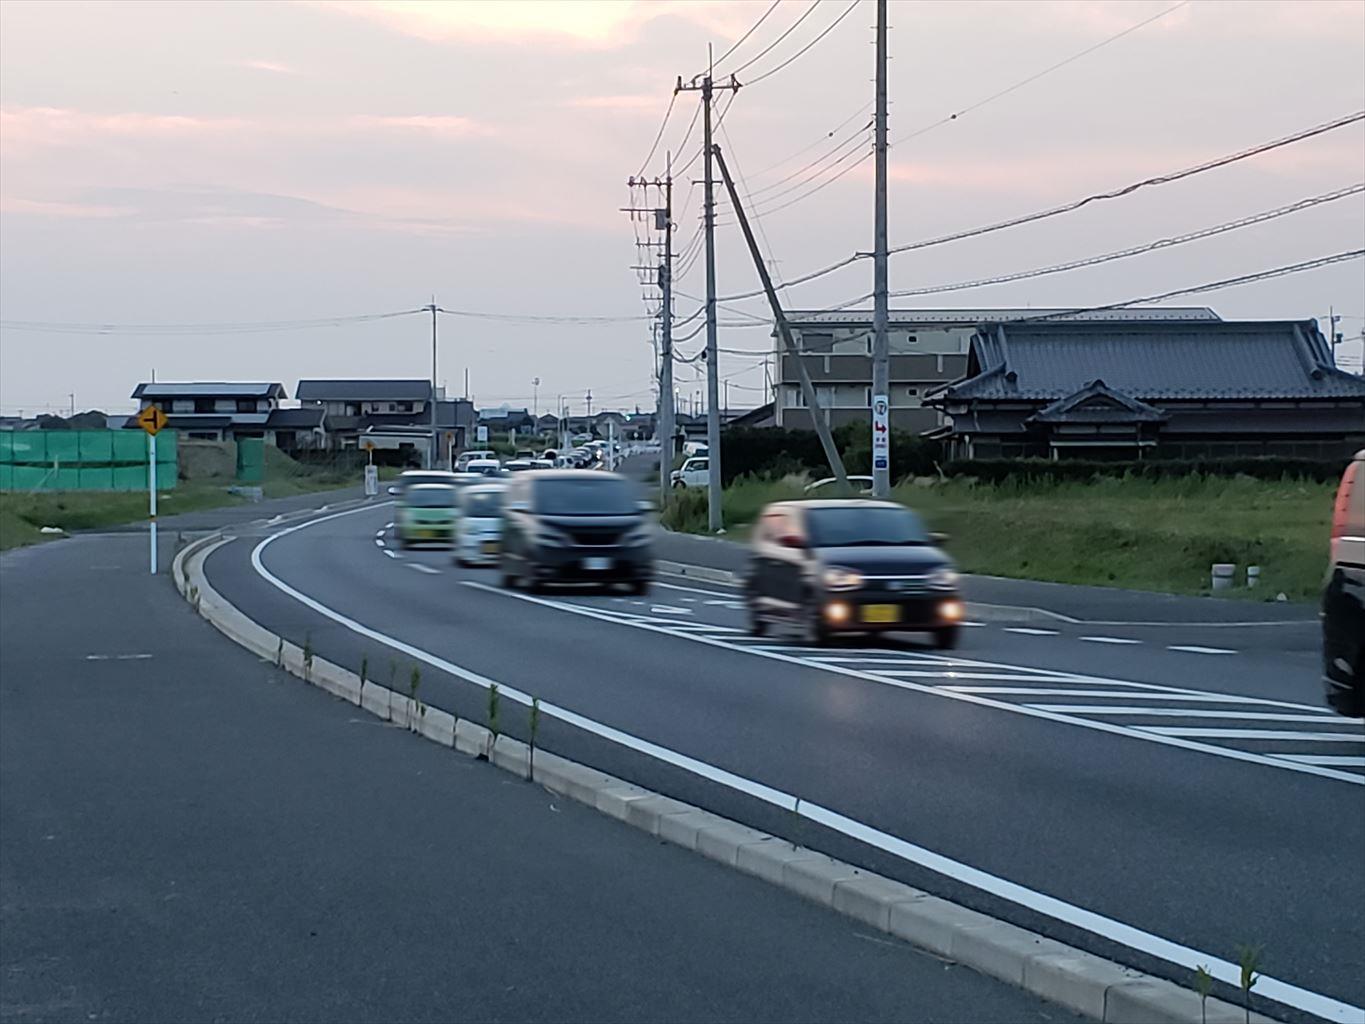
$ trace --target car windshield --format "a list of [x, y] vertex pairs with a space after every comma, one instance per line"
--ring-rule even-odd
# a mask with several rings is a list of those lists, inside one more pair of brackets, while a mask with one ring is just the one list
[[808, 532], [811, 545], [817, 547], [929, 544], [930, 539], [918, 517], [906, 508], [853, 506], [845, 508], [830, 507], [810, 509], [807, 513]]
[[405, 496], [405, 502], [409, 507], [420, 508], [434, 508], [453, 507], [456, 502], [458, 492], [452, 487], [444, 486], [423, 486], [411, 489]]
[[502, 490], [480, 490], [466, 492], [463, 497], [461, 508], [464, 515], [470, 518], [495, 518], [500, 515], [502, 504]]
[[452, 475], [442, 472], [437, 473], [404, 473], [400, 478], [399, 482], [402, 487], [407, 488], [429, 484], [450, 484]]
[[588, 474], [580, 478], [543, 479], [537, 482], [535, 504], [537, 512], [568, 515], [627, 515], [636, 513], [636, 504], [631, 485], [624, 479], [594, 474]]

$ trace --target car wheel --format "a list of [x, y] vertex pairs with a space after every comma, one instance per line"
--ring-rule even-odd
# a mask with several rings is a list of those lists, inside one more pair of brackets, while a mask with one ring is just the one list
[[646, 596], [649, 592], [650, 581], [644, 578], [640, 578], [632, 581], [629, 585], [629, 593], [635, 596]]
[[764, 637], [768, 631], [768, 625], [759, 612], [751, 597], [746, 603], [747, 609], [748, 632], [752, 637]]
[[504, 589], [512, 590], [516, 589], [518, 580], [516, 576], [511, 570], [508, 562], [505, 560], [500, 563], [501, 585]]
[[679, 480], [674, 482], [673, 487], [676, 490], [682, 490], [686, 489], [686, 485], [683, 481]]
[[802, 633], [803, 639], [812, 646], [825, 646], [830, 639], [830, 632], [824, 621], [820, 603], [813, 599], [809, 599], [805, 607], [804, 621]]
[[959, 628], [955, 626], [937, 629], [935, 633], [934, 637], [936, 649], [947, 650], [955, 649], [958, 645], [959, 633]]

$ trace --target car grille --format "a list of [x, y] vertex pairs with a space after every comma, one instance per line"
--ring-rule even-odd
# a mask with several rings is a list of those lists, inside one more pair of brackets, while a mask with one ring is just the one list
[[620, 544], [623, 531], [618, 527], [572, 527], [565, 529], [575, 546], [590, 547], [607, 547], [616, 546]]
[[875, 577], [865, 578], [864, 590], [886, 593], [902, 593], [907, 594], [923, 592], [929, 588], [930, 574], [912, 574], [906, 575]]

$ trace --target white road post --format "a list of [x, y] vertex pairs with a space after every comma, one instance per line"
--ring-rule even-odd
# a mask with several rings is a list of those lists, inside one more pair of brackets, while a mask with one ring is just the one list
[[157, 473], [156, 436], [155, 432], [148, 432], [148, 477], [150, 556], [150, 573], [154, 576], [157, 572]]

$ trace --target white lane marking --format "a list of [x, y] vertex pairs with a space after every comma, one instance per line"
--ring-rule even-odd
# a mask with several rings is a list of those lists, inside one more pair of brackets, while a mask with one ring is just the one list
[[742, 602], [731, 600], [707, 600], [702, 603], [708, 606], [714, 606], [723, 607], [734, 610], [739, 610], [745, 608]]
[[384, 531], [391, 529], [395, 525], [393, 522], [385, 523]]
[[692, 609], [684, 608], [676, 606], [660, 605], [652, 605], [650, 608], [651, 613], [664, 614], [676, 614], [689, 615], [693, 614]]
[[1165, 736], [1218, 739], [1267, 740], [1296, 740], [1312, 742], [1340, 742], [1365, 743], [1365, 737], [1344, 733], [1222, 728], [1139, 726], [1131, 727]]
[[959, 626], [972, 628], [977, 627], [984, 627], [986, 623], [971, 621], [960, 621]]
[[682, 597], [680, 600], [686, 603], [697, 604], [699, 599], [691, 597]]
[[989, 673], [952, 670], [946, 671], [934, 671], [898, 669], [894, 670], [883, 670], [880, 674], [900, 677], [957, 680], [988, 680], [1026, 682], [1058, 682], [1053, 676], [1016, 673]]
[[406, 563], [408, 567], [420, 572], [434, 575], [440, 573], [440, 570], [432, 568], [420, 563], [413, 563]]
[[[1203, 963], [1219, 981], [1234, 985], [1240, 982], [1240, 966], [954, 860], [826, 808], [624, 732], [552, 704], [540, 704], [541, 711], [584, 730], [816, 822], [904, 860], [1127, 947], [1190, 970]], [[314, 611], [357, 633], [487, 690], [494, 681], [346, 617], [274, 576], [263, 564], [262, 551], [271, 543], [298, 530], [366, 509], [349, 510], [299, 524], [263, 539], [252, 551], [251, 564], [264, 580]], [[1269, 976], [1260, 977], [1262, 996], [1343, 1024], [1359, 1020], [1365, 1010]], [[514, 593], [466, 580], [463, 584], [507, 597], [609, 621], [606, 616], [528, 595]], [[500, 695], [529, 707], [531, 696], [511, 687], [499, 686]], [[1305, 764], [1303, 770], [1363, 783], [1358, 777]], [[696, 641], [725, 649], [730, 645], [710, 638], [690, 637]], [[1203, 745], [1164, 741], [1200, 750]], [[1097, 725], [1077, 719], [1058, 719], [1070, 723]], [[801, 664], [798, 659], [773, 656], [778, 660]], [[852, 670], [828, 669], [857, 677]], [[933, 689], [900, 684], [930, 693]], [[971, 703], [992, 704], [975, 698]]]
[[391, 550], [384, 549], [383, 553], [387, 556], [391, 558], [396, 558], [400, 557], [397, 553]]
[[1104, 644], [1125, 645], [1141, 644], [1144, 641], [1133, 639], [1102, 636], [1081, 636], [1079, 640]]
[[381, 529], [376, 532], [375, 537], [381, 537], [385, 534], [385, 529]]
[[1330, 755], [1302, 754], [1275, 754], [1274, 756], [1294, 762], [1322, 766], [1349, 767], [1365, 767], [1365, 757]]
[[[656, 578], [655, 584], [659, 586], [715, 596], [733, 596], [722, 591], [706, 590], [696, 587], [664, 582]], [[735, 590], [740, 589], [740, 584], [711, 583], [713, 581], [705, 581], [714, 586], [723, 587], [730, 587]], [[674, 578], [692, 579], [692, 577], [684, 577], [674, 574], [656, 573], [656, 577], [660, 575], [668, 575]]]
[[[1333, 725], [1338, 723], [1330, 713], [1318, 714], [1293, 714], [1181, 708], [1147, 708], [1135, 706], [1051, 704], [1029, 705], [1056, 712], [1079, 714], [1195, 718], [1289, 722], [1311, 722], [1321, 725]], [[1339, 724], [1347, 725], [1353, 723], [1343, 720]]]
[[[741, 646], [734, 640], [725, 640], [680, 632], [650, 624], [638, 623], [635, 627], [659, 631], [675, 637], [743, 653], [750, 653], [787, 664], [826, 671], [894, 687], [966, 702], [1073, 726], [1282, 770], [1291, 770], [1357, 785], [1365, 785], [1365, 777], [1310, 765], [1296, 765], [1262, 754], [1179, 737], [1164, 736], [1114, 723], [1041, 711], [1023, 704], [993, 699], [980, 693], [999, 692], [1004, 688], [981, 688], [940, 686], [866, 672], [838, 665], [819, 665], [792, 654], [790, 648]], [[594, 609], [559, 603], [530, 595], [508, 594], [518, 599], [609, 622], [618, 621], [608, 613]], [[1190, 694], [1184, 699], [1286, 706], [1282, 703], [1217, 695]], [[944, 657], [941, 662], [948, 665], [972, 665], [989, 668], [1010, 669], [1014, 666]], [[1162, 689], [1149, 684], [1131, 683], [1099, 677], [1076, 677], [1072, 679], [1058, 679], [1059, 683], [1095, 678], [1099, 682], [1113, 685]], [[1138, 699], [1145, 695], [1130, 691], [1098, 691], [1087, 695]], [[465, 581], [464, 585], [496, 593], [506, 592], [479, 582]], [[1160, 699], [1180, 699], [1167, 691]], [[1073, 691], [1061, 690], [1046, 695], [1067, 695]], [[1287, 705], [1300, 710], [1306, 706]]]
[[380, 538], [376, 538], [374, 541], [375, 545], [381, 548], [385, 546], [384, 541]]
[[1024, 627], [1005, 627], [1003, 631], [1016, 634], [1034, 636], [1054, 636], [1059, 635], [1059, 631], [1055, 630]]
[[1234, 650], [1193, 645], [1172, 645], [1167, 647], [1168, 650], [1182, 652], [1211, 655], [1229, 655], [1238, 653]]
[[[1199, 703], [1224, 703], [1287, 706], [1278, 702], [1268, 701], [1228, 694], [1205, 694], [1174, 691], [1164, 692], [1138, 692], [1119, 689], [1117, 683], [1115, 689], [1079, 689], [979, 686], [944, 686], [937, 689], [966, 694], [984, 694], [1110, 698], [1130, 700], [1173, 701]], [[1053, 680], [1058, 683], [1068, 680]]]
[[141, 660], [151, 659], [155, 656], [150, 653], [137, 653], [133, 654], [89, 654], [85, 656], [85, 660], [90, 661], [103, 661], [114, 660], [118, 661]]

